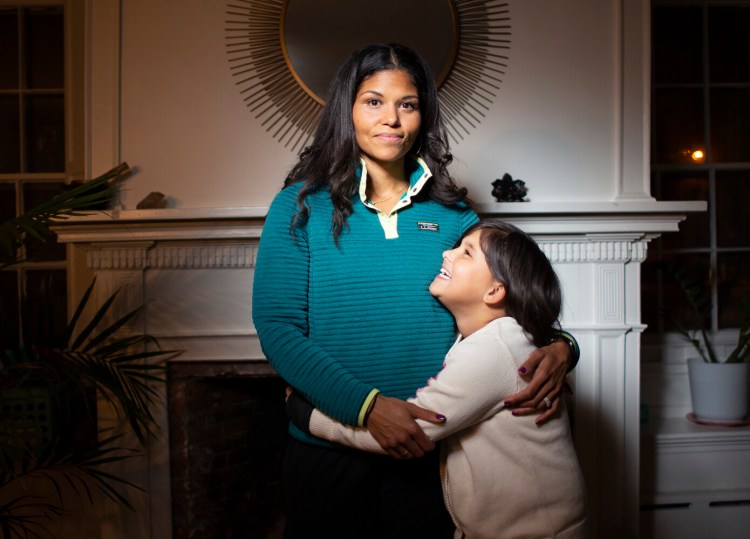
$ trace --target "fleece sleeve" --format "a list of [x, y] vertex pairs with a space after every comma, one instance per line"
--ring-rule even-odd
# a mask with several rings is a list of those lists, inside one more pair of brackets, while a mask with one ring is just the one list
[[309, 253], [306, 227], [289, 228], [297, 209], [296, 195], [299, 189], [290, 187], [280, 192], [274, 200], [267, 216], [260, 242], [253, 281], [253, 320], [264, 354], [274, 368], [284, 380], [309, 398], [314, 405], [344, 423], [356, 424], [363, 404], [375, 388], [361, 382], [308, 337], [309, 328], [308, 319]]
[[[498, 413], [504, 406], [504, 398], [518, 390], [519, 380], [511, 353], [502, 341], [494, 339], [478, 339], [463, 341], [449, 353], [443, 369], [424, 387], [419, 390], [416, 397], [408, 400], [422, 407], [444, 415], [448, 419], [441, 425], [418, 420], [419, 424], [430, 439], [436, 441], [480, 422]], [[315, 409], [310, 418], [310, 432], [314, 435], [330, 441], [368, 451], [382, 453], [382, 449], [366, 429], [349, 427], [334, 420]]]

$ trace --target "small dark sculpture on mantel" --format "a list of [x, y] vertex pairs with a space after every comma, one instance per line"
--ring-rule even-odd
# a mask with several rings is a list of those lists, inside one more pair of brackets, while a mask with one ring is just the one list
[[493, 188], [492, 195], [498, 202], [523, 202], [527, 193], [527, 189], [523, 180], [514, 180], [510, 174], [505, 173], [501, 179], [495, 179], [492, 183]]
[[152, 192], [143, 199], [136, 205], [136, 209], [159, 209], [167, 207], [167, 198], [163, 193], [159, 192]]

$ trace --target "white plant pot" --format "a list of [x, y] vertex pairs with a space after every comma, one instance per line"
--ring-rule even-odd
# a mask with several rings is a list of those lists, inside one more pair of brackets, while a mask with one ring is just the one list
[[748, 388], [749, 382], [747, 362], [735, 363], [707, 363], [700, 359], [689, 359], [688, 364], [688, 374], [693, 412], [698, 420], [721, 422], [736, 422], [744, 420], [748, 414]]

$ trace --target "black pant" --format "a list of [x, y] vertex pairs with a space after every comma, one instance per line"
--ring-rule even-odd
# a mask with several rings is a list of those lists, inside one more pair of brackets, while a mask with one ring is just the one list
[[401, 461], [388, 457], [342, 448], [323, 448], [291, 440], [285, 453], [283, 477], [286, 494], [286, 539], [308, 539], [317, 537], [379, 539], [383, 538], [436, 539], [452, 537], [454, 527], [444, 504], [439, 474], [439, 448], [421, 458]]

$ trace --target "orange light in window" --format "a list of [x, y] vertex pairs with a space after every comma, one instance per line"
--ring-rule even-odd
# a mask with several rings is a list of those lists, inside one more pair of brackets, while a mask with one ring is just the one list
[[693, 150], [690, 155], [693, 161], [698, 162], [703, 162], [704, 160], [704, 152], [701, 150]]

